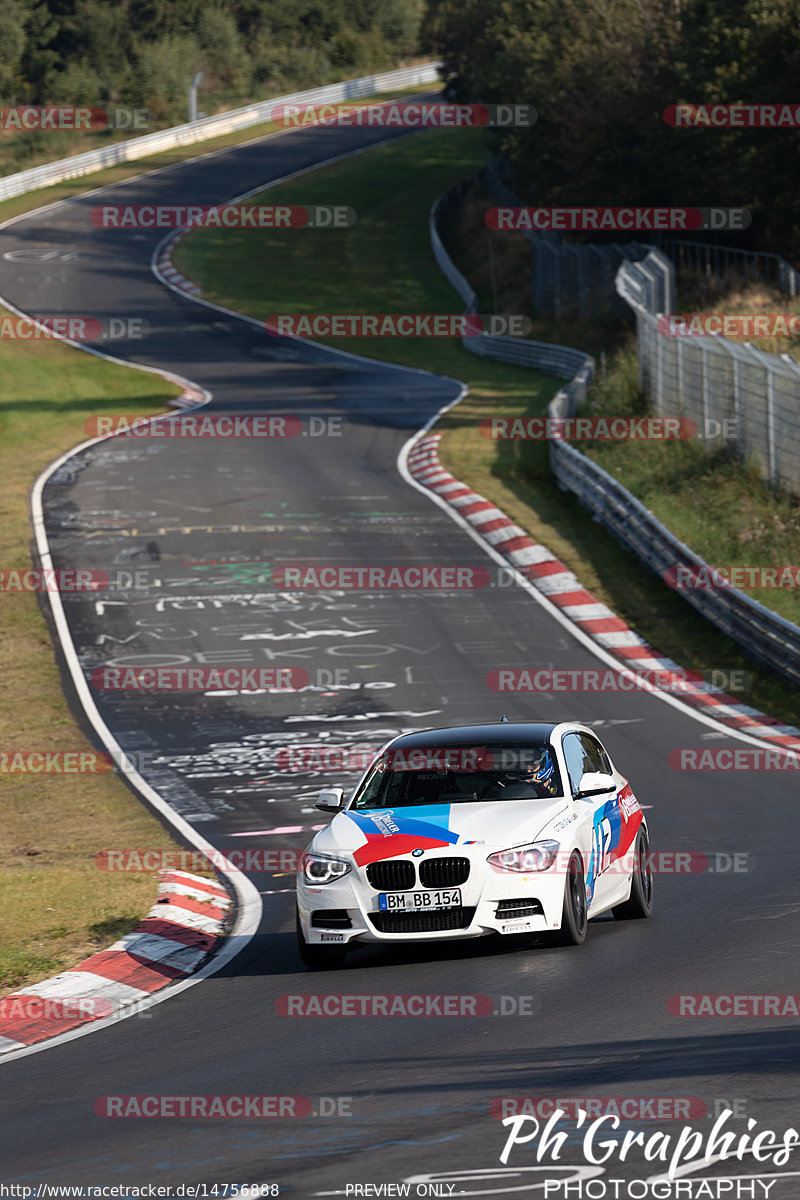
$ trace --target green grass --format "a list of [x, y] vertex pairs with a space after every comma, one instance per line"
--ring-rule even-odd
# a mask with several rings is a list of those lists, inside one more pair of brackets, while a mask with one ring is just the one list
[[[428, 240], [428, 213], [433, 200], [444, 190], [479, 167], [483, 157], [483, 134], [478, 130], [436, 131], [395, 143], [320, 170], [253, 198], [252, 203], [351, 204], [359, 216], [354, 228], [339, 230], [196, 230], [182, 239], [174, 256], [175, 266], [202, 287], [205, 298], [261, 319], [277, 313], [460, 313], [464, 306], [437, 267]], [[320, 342], [368, 357], [436, 371], [469, 381], [471, 388], [490, 402], [503, 396], [526, 412], [531, 402], [541, 412], [560, 383], [554, 378], [470, 355], [456, 338], [328, 338]]]
[[[774, 566], [800, 563], [800, 503], [794, 498], [774, 494], [761, 480], [755, 468], [748, 468], [728, 452], [707, 453], [697, 441], [666, 443], [641, 441], [626, 443], [594, 442], [583, 447], [589, 457], [622, 481], [673, 533], [713, 566]], [[636, 349], [632, 343], [615, 361], [605, 383], [594, 388], [592, 415], [641, 415], [650, 410], [638, 387]], [[745, 593], [791, 621], [800, 623], [800, 596], [797, 589], [742, 589]]]
[[[0, 947], [0, 992], [33, 982], [80, 960], [134, 927], [153, 902], [155, 891], [151, 876], [99, 871], [93, 857], [102, 848], [120, 846], [170, 847], [174, 841], [113, 773], [48, 775], [0, 773], [0, 805], [3, 833], [0, 855], [0, 908], [3, 914]], [[156, 413], [180, 390], [154, 375], [129, 369], [86, 354], [54, 339], [30, 341], [0, 341], [0, 479], [0, 562], [5, 568], [29, 566], [31, 537], [27, 499], [34, 479], [56, 457], [85, 439], [84, 422], [91, 414], [109, 412]], [[0, 748], [7, 753], [16, 750], [87, 751], [91, 749], [68, 712], [48, 630], [34, 593], [0, 594], [0, 670], [7, 702], [0, 711]]]
[[[275, 313], [459, 311], [459, 301], [435, 264], [428, 241], [428, 212], [432, 201], [450, 185], [474, 173], [483, 156], [479, 135], [439, 130], [355, 158], [264, 194], [265, 201], [350, 203], [360, 215], [356, 228], [340, 232], [194, 231], [177, 246], [176, 266], [202, 287], [205, 297], [261, 319]], [[456, 340], [328, 339], [328, 343], [359, 353], [452, 375], [469, 383], [469, 396], [440, 419], [441, 458], [454, 474], [499, 504], [513, 520], [556, 553], [596, 597], [610, 606], [658, 650], [692, 671], [746, 671], [750, 684], [737, 698], [783, 721], [800, 724], [799, 690], [748, 660], [734, 642], [718, 632], [589, 516], [576, 498], [555, 486], [544, 442], [490, 442], [480, 435], [479, 424], [488, 417], [541, 415], [561, 380], [473, 357]], [[629, 324], [607, 312], [586, 320], [550, 321], [531, 314], [527, 289], [530, 252], [520, 235], [495, 236], [491, 260], [482, 215], [488, 205], [486, 194], [475, 193], [445, 222], [444, 237], [456, 264], [478, 293], [480, 312], [492, 312], [495, 293], [499, 312], [523, 312], [532, 317], [532, 338], [574, 346], [599, 356], [603, 349], [611, 353], [607, 394], [616, 394], [630, 338]]]
[[[177, 147], [147, 157], [124, 163], [43, 188], [0, 202], [0, 222], [51, 203], [72, 197], [159, 169], [171, 166], [214, 152], [257, 140], [282, 130], [271, 122], [263, 122], [235, 132]], [[420, 93], [417, 87], [392, 91], [365, 98], [353, 103], [365, 104]], [[57, 158], [69, 157], [69, 150], [53, 156]]]
[[[678, 307], [679, 313], [797, 315], [800, 311], [800, 297], [788, 298], [775, 286], [759, 281], [746, 282], [732, 274], [728, 278], [706, 275], [699, 271], [686, 269], [677, 273]], [[800, 360], [800, 339], [787, 336], [763, 337], [752, 336], [748, 338], [732, 338], [728, 340], [741, 342], [748, 341], [756, 348], [775, 354], [788, 354]]]
[[[0, 773], [3, 838], [0, 848], [0, 909], [3, 915], [0, 943], [0, 994], [44, 978], [109, 944], [135, 926], [154, 900], [153, 878], [146, 874], [102, 872], [93, 863], [98, 850], [110, 847], [171, 847], [176, 843], [114, 774], [45, 776]], [[155, 375], [110, 363], [50, 339], [23, 341], [0, 340], [0, 479], [0, 566], [29, 566], [31, 534], [27, 501], [34, 478], [55, 458], [87, 438], [83, 422], [93, 414], [151, 415], [162, 411], [179, 389]], [[78, 753], [90, 748], [68, 712], [48, 630], [34, 594], [0, 594], [0, 676], [13, 703], [0, 710], [0, 747], [3, 751], [44, 749]], [[234, 134], [198, 143], [85, 176], [0, 203], [0, 220], [154, 169], [265, 136], [276, 127], [265, 123]], [[381, 95], [381, 99], [408, 94], [405, 90]], [[0, 308], [0, 319], [13, 316]]]

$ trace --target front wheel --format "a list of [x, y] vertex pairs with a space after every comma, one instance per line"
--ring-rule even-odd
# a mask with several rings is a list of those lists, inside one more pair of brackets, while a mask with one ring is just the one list
[[320, 970], [335, 969], [343, 965], [346, 955], [346, 950], [341, 947], [333, 947], [318, 945], [312, 945], [306, 942], [298, 912], [296, 916], [296, 928], [298, 951], [303, 964], [311, 969]]
[[582, 945], [586, 938], [588, 925], [586, 887], [582, 861], [578, 852], [573, 852], [570, 859], [565, 884], [561, 928], [552, 938], [553, 943], [559, 945]]
[[647, 835], [644, 830], [640, 830], [636, 840], [634, 851], [635, 865], [632, 877], [630, 898], [612, 908], [613, 916], [618, 920], [650, 918], [653, 910], [653, 878], [649, 855], [649, 843]]

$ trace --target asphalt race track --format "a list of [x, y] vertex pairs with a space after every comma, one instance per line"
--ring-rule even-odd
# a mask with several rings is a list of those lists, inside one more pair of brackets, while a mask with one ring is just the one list
[[[385, 136], [385, 131], [312, 129], [257, 141], [57, 205], [11, 224], [0, 236], [0, 295], [24, 312], [146, 318], [150, 335], [111, 347], [118, 357], [175, 372], [212, 393], [211, 410], [341, 420], [341, 437], [101, 442], [70, 459], [48, 482], [43, 498], [54, 565], [142, 571], [147, 584], [134, 592], [67, 599], [66, 611], [81, 666], [224, 664], [303, 668], [311, 686], [295, 695], [97, 692], [101, 716], [159, 793], [216, 846], [301, 847], [324, 817], [312, 808], [320, 783], [346, 780], [294, 774], [264, 776], [263, 754], [281, 745], [377, 745], [400, 730], [496, 719], [578, 719], [596, 727], [647, 811], [655, 850], [748, 854], [747, 871], [657, 877], [655, 918], [638, 924], [596, 920], [583, 947], [565, 950], [486, 941], [415, 950], [361, 949], [341, 973], [308, 973], [295, 955], [292, 875], [254, 874], [264, 905], [259, 935], [219, 973], [135, 1018], [3, 1065], [1, 1146], [6, 1183], [119, 1184], [276, 1183], [288, 1197], [344, 1193], [346, 1186], [499, 1168], [506, 1133], [488, 1106], [502, 1096], [697, 1097], [712, 1115], [723, 1100], [778, 1133], [797, 1122], [799, 1034], [791, 1019], [674, 1017], [667, 1002], [675, 993], [790, 993], [797, 990], [798, 908], [794, 866], [798, 786], [793, 774], [678, 773], [666, 761], [673, 747], [743, 744], [665, 700], [643, 694], [500, 698], [485, 687], [487, 671], [500, 666], [591, 667], [598, 659], [522, 589], [491, 587], [467, 592], [280, 593], [261, 581], [268, 562], [494, 566], [444, 512], [402, 479], [395, 462], [407, 438], [459, 394], [459, 382], [353, 360], [313, 346], [275, 342], [255, 327], [167, 291], [150, 272], [151, 256], [164, 233], [93, 228], [88, 211], [99, 203], [217, 203]], [[95, 1101], [105, 1095], [302, 1095], [335, 1115], [276, 1120], [109, 1119], [95, 1114]], [[336, 992], [491, 995], [499, 1015], [461, 1018], [290, 1018], [277, 1011], [281, 995]], [[784, 1168], [733, 1160], [707, 1168], [711, 1177], [795, 1171], [773, 1183], [770, 1200], [797, 1196], [800, 1166], [797, 1153]], [[455, 1186], [474, 1196], [532, 1187], [545, 1177], [536, 1172]], [[607, 1178], [644, 1179], [662, 1169], [637, 1153], [625, 1163], [608, 1162]], [[561, 1163], [586, 1164], [573, 1126]], [[514, 1148], [509, 1167], [537, 1166], [532, 1145]], [[14, 253], [44, 248], [71, 256], [39, 262]], [[633, 1121], [626, 1128], [672, 1128], [659, 1122]], [[284, 826], [301, 832], [257, 835]]]

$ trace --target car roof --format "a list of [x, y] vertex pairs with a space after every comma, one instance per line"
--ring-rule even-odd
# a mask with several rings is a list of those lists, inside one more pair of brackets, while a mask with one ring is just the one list
[[467, 745], [478, 745], [489, 742], [494, 744], [528, 742], [540, 744], [547, 743], [553, 730], [557, 728], [557, 723], [498, 722], [486, 724], [446, 727], [403, 734], [393, 739], [389, 745], [412, 748], [417, 747], [433, 747]]

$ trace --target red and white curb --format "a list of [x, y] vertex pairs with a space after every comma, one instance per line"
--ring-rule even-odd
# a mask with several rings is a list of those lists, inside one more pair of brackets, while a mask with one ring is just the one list
[[0, 1056], [109, 1017], [130, 1015], [137, 1003], [169, 984], [193, 974], [221, 944], [232, 903], [227, 891], [216, 882], [186, 872], [160, 871], [157, 899], [139, 927], [110, 946], [58, 975], [22, 989], [0, 999]]
[[416, 482], [435, 494], [466, 521], [487, 545], [500, 555], [581, 630], [628, 669], [665, 672], [665, 689], [685, 703], [737, 731], [764, 740], [782, 748], [800, 749], [800, 731], [737, 701], [719, 689], [694, 688], [678, 664], [658, 653], [609, 608], [581, 586], [575, 575], [547, 548], [530, 537], [491, 501], [474, 491], [443, 468], [437, 454], [442, 434], [426, 434], [414, 444], [407, 457], [408, 470]]
[[[200, 293], [202, 289], [184, 276], [172, 265], [171, 256], [174, 246], [188, 230], [179, 230], [160, 247], [157, 262], [158, 269], [168, 282], [176, 288], [189, 294], [196, 295]], [[182, 409], [188, 409], [193, 408], [203, 403], [206, 397], [199, 389], [186, 388], [182, 394], [168, 402], [170, 407]]]
[[159, 253], [156, 262], [159, 271], [172, 286], [191, 295], [198, 295], [202, 290], [200, 286], [194, 283], [183, 275], [173, 266], [171, 258], [172, 252], [176, 244], [189, 230], [181, 229], [163, 243], [159, 248]]
[[186, 387], [180, 395], [168, 401], [168, 406], [181, 409], [193, 409], [196, 407], [204, 405], [206, 401], [205, 393], [198, 389]]

